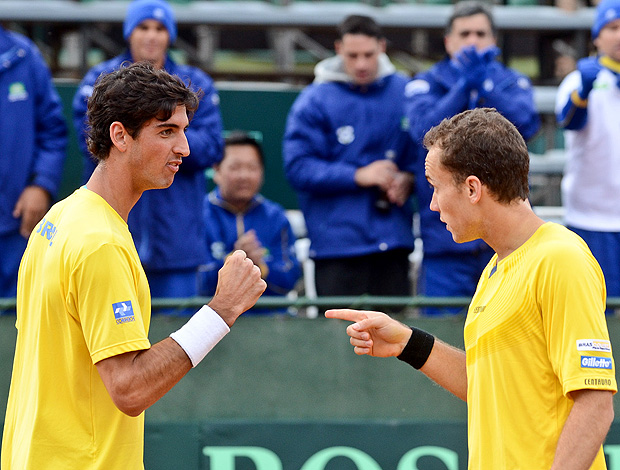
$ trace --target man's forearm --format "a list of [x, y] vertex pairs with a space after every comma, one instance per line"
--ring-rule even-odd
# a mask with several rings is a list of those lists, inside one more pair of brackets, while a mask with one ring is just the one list
[[590, 390], [580, 390], [572, 393], [574, 404], [563, 429], [557, 444], [555, 457], [551, 470], [588, 470], [593, 462], [608, 432], [614, 416], [612, 391]]
[[436, 339], [431, 354], [425, 364], [419, 370], [436, 383], [462, 400], [467, 401], [467, 384], [466, 361], [465, 352], [457, 348], [451, 346]]

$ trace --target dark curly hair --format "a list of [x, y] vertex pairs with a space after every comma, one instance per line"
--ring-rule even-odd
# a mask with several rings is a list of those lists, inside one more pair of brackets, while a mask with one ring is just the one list
[[88, 136], [87, 140], [88, 150], [98, 162], [107, 159], [112, 145], [109, 133], [111, 124], [116, 121], [123, 124], [130, 136], [136, 138], [146, 123], [153, 119], [164, 121], [170, 118], [178, 105], [185, 106], [190, 119], [198, 106], [201, 92], [195, 92], [178, 77], [171, 75], [164, 70], [154, 68], [149, 62], [140, 62], [122, 66], [109, 74], [103, 74], [98, 78], [88, 102], [87, 116], [88, 120]]

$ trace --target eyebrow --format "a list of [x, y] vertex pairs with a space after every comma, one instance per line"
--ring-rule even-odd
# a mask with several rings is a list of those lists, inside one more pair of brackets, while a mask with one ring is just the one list
[[488, 34], [491, 34], [491, 32], [487, 30], [463, 30], [457, 33], [460, 34], [458, 35], [465, 36], [471, 34], [475, 34], [479, 36], [484, 36]]
[[181, 127], [179, 124], [173, 123], [169, 121], [164, 121], [166, 122], [161, 122], [156, 125], [155, 128], [159, 129], [162, 128], [171, 128], [180, 129]]

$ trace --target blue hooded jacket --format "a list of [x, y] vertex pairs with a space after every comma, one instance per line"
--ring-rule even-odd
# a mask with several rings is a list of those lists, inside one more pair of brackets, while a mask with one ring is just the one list
[[376, 210], [377, 188], [359, 188], [354, 179], [356, 170], [377, 160], [391, 158], [402, 171], [414, 172], [415, 145], [408, 135], [408, 123], [404, 114], [403, 99], [407, 76], [396, 73], [387, 56], [381, 55], [378, 79], [371, 84], [363, 87], [352, 83], [342, 68], [342, 59], [338, 56], [320, 62], [315, 69], [316, 81], [304, 89], [294, 103], [288, 116], [283, 144], [284, 169], [288, 180], [297, 192], [311, 242], [310, 257], [319, 259], [361, 256], [396, 249], [413, 249], [414, 243], [412, 224], [413, 211], [409, 202], [402, 207], [392, 206], [388, 212]]
[[[164, 68], [168, 72], [179, 77], [194, 90], [201, 90], [204, 94], [186, 132], [191, 154], [184, 160], [170, 188], [146, 191], [130, 213], [128, 223], [141, 260], [146, 270], [159, 271], [193, 269], [202, 263], [205, 256], [203, 224], [201, 220], [202, 206], [206, 185], [204, 170], [221, 160], [223, 154], [222, 123], [219, 107], [219, 96], [210, 77], [198, 68], [176, 64], [167, 56]], [[81, 82], [73, 101], [73, 117], [79, 143], [84, 159], [84, 183], [95, 168], [95, 163], [86, 149], [86, 118], [87, 102], [97, 78], [103, 73], [108, 73], [118, 68], [125, 62], [132, 62], [131, 53], [127, 52], [90, 69]]]
[[0, 128], [0, 153], [0, 235], [19, 231], [20, 220], [13, 217], [12, 212], [17, 200], [27, 185], [36, 185], [42, 187], [54, 198], [60, 185], [66, 153], [67, 141], [67, 129], [63, 114], [61, 101], [54, 87], [49, 69], [37, 48], [30, 40], [21, 35], [7, 31], [0, 27], [0, 114], [2, 121]]
[[536, 133], [540, 126], [540, 118], [534, 104], [532, 87], [528, 78], [496, 61], [489, 65], [487, 80], [483, 84], [484, 92], [478, 94], [469, 92], [459, 70], [452, 65], [449, 58], [445, 58], [426, 71], [419, 74], [407, 85], [405, 105], [407, 117], [410, 121], [410, 133], [413, 139], [420, 144], [416, 167], [416, 194], [418, 198], [420, 217], [420, 229], [425, 255], [442, 254], [473, 253], [490, 249], [486, 243], [480, 240], [460, 244], [456, 243], [437, 213], [430, 210], [430, 204], [433, 192], [425, 177], [424, 164], [427, 151], [422, 144], [424, 136], [428, 130], [442, 121], [468, 109], [476, 107], [493, 107], [515, 125], [526, 141]]

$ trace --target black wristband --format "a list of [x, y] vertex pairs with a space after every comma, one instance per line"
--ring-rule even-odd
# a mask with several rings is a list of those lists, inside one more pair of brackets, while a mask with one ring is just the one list
[[435, 340], [434, 336], [424, 331], [411, 326], [412, 334], [407, 344], [401, 353], [397, 358], [402, 361], [410, 365], [416, 369], [420, 369], [426, 362], [431, 353]]

